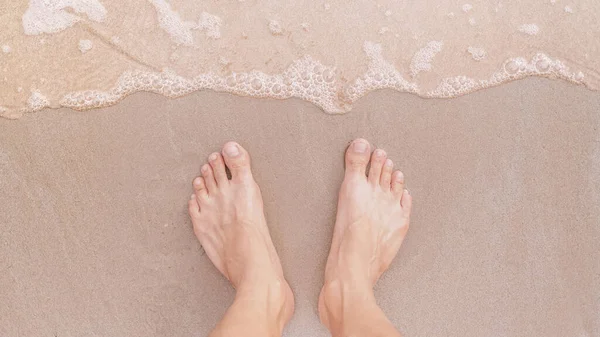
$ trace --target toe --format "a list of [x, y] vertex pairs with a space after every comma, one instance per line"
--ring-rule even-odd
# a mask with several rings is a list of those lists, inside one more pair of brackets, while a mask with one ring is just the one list
[[192, 219], [194, 219], [200, 215], [200, 210], [199, 205], [197, 201], [195, 193], [190, 196], [190, 200], [188, 202], [188, 208], [189, 214]]
[[193, 186], [195, 193], [198, 198], [203, 198], [207, 196], [207, 190], [205, 182], [203, 177], [196, 177], [193, 181]]
[[391, 188], [391, 179], [393, 167], [393, 163], [391, 159], [387, 159], [384, 164], [381, 175], [380, 183], [381, 187], [384, 191], [389, 191]]
[[219, 186], [220, 186], [228, 182], [228, 180], [225, 168], [225, 164], [222, 157], [220, 153], [214, 152], [209, 157], [209, 162], [213, 170], [215, 180]]
[[399, 198], [401, 198], [404, 188], [404, 176], [402, 172], [398, 170], [392, 174], [392, 178], [391, 187], [393, 193]]
[[208, 164], [206, 164], [202, 166], [201, 172], [209, 195], [216, 192], [217, 188], [217, 183], [216, 183], [212, 167]]
[[231, 173], [232, 181], [237, 182], [247, 181], [252, 179], [251, 169], [250, 162], [250, 158], [248, 152], [242, 147], [238, 144], [234, 142], [229, 142], [224, 145], [222, 152], [225, 162]]
[[384, 164], [386, 160], [387, 155], [384, 150], [380, 149], [376, 149], [373, 153], [371, 157], [371, 162], [368, 177], [368, 181], [373, 185], [379, 185], [381, 179], [381, 175]]
[[353, 141], [348, 148], [346, 152], [345, 160], [346, 168], [346, 174], [352, 174], [354, 175], [359, 174], [364, 176], [366, 172], [366, 168], [369, 161], [370, 149], [370, 144], [364, 139], [359, 138]]

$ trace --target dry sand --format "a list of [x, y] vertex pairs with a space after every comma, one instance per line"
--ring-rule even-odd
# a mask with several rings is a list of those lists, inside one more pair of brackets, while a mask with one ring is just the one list
[[296, 313], [286, 331], [285, 336], [326, 336], [315, 310], [334, 220], [337, 189], [342, 179], [344, 147], [358, 135], [385, 149], [404, 172], [415, 203], [411, 229], [392, 267], [377, 285], [376, 296], [393, 323], [407, 336], [600, 336], [600, 94], [567, 84], [534, 77], [451, 100], [429, 100], [395, 92], [376, 92], [359, 101], [351, 113], [339, 116], [327, 115], [311, 104], [297, 100], [281, 101], [252, 99], [204, 91], [172, 101], [153, 94], [136, 94], [117, 106], [81, 113], [65, 109], [28, 114], [18, 121], [0, 120], [0, 336], [205, 336], [233, 300], [234, 291], [211, 264], [194, 237], [186, 211], [192, 181], [208, 154], [229, 139], [238, 140], [252, 154], [255, 176], [262, 189], [268, 222], [288, 279], [297, 297]]

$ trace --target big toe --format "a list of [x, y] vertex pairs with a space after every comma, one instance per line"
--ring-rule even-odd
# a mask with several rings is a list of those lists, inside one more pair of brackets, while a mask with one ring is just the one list
[[222, 152], [225, 163], [229, 169], [231, 173], [232, 177], [232, 181], [236, 181], [238, 182], [250, 179], [252, 178], [251, 171], [250, 162], [250, 158], [248, 152], [236, 142], [229, 142], [224, 145]]
[[351, 174], [353, 175], [360, 174], [364, 176], [366, 173], [366, 168], [369, 161], [370, 155], [370, 146], [369, 142], [364, 139], [360, 138], [353, 141], [348, 148], [346, 152], [345, 158], [346, 170], [346, 174]]

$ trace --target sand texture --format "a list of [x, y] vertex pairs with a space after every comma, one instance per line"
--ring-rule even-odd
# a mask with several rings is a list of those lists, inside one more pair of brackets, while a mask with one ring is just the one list
[[354, 110], [345, 115], [327, 115], [309, 102], [253, 99], [212, 92], [197, 92], [174, 101], [151, 93], [135, 94], [116, 106], [85, 112], [46, 110], [13, 121], [0, 118], [0, 336], [205, 336], [233, 300], [234, 291], [211, 264], [193, 234], [186, 210], [192, 180], [208, 155], [232, 138], [250, 150], [256, 179], [263, 190], [267, 220], [286, 275], [296, 295], [296, 313], [285, 332], [286, 336], [327, 336], [327, 331], [317, 322], [317, 302], [334, 221], [337, 189], [343, 178], [343, 151], [350, 140], [360, 136], [385, 149], [404, 173], [415, 202], [411, 228], [396, 260], [375, 288], [378, 300], [393, 323], [407, 336], [600, 336], [600, 94], [563, 82], [531, 78], [449, 100], [427, 99], [396, 92], [377, 91], [355, 103]]

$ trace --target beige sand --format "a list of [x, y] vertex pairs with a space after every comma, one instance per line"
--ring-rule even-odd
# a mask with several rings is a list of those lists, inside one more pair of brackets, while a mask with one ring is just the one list
[[64, 110], [28, 114], [18, 121], [0, 120], [0, 336], [205, 336], [232, 300], [234, 291], [203, 255], [185, 210], [191, 182], [208, 154], [227, 140], [236, 139], [252, 153], [255, 176], [261, 187], [272, 235], [297, 300], [296, 313], [286, 332], [286, 336], [326, 336], [315, 311], [334, 218], [337, 188], [342, 179], [344, 146], [358, 135], [385, 149], [405, 173], [415, 203], [411, 228], [397, 259], [375, 290], [384, 311], [406, 336], [600, 336], [600, 308], [600, 95], [584, 88], [539, 78], [523, 80], [451, 100], [425, 100], [409, 94], [377, 91], [357, 103], [354, 111], [342, 116], [326, 115], [310, 103], [297, 100], [281, 101], [251, 99], [205, 91], [171, 101], [154, 94], [137, 94], [113, 107], [81, 113]]

